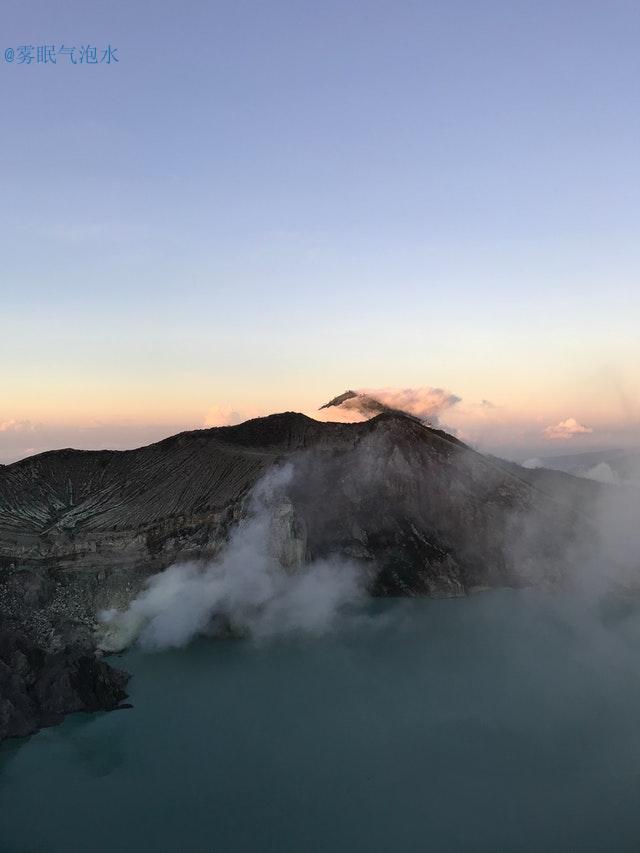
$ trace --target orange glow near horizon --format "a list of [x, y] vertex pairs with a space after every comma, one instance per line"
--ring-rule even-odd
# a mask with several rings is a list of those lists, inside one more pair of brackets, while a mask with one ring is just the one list
[[[345, 389], [339, 385], [314, 391], [274, 394], [270, 404], [267, 390], [255, 396], [228, 393], [212, 403], [208, 392], [187, 383], [182, 389], [171, 388], [156, 397], [151, 386], [144, 395], [141, 388], [119, 388], [112, 398], [105, 395], [106, 388], [95, 386], [82, 393], [72, 385], [45, 396], [23, 393], [8, 406], [6, 397], [0, 415], [0, 462], [5, 462], [48, 449], [69, 446], [90, 448], [107, 447], [121, 449], [143, 445], [180, 431], [233, 424], [276, 412], [299, 411], [317, 420], [347, 422], [365, 419], [361, 413], [340, 408], [318, 409], [329, 399]], [[519, 405], [478, 395], [475, 399], [459, 394], [461, 399], [441, 412], [438, 425], [478, 448], [512, 455], [536, 453], [577, 452], [595, 447], [634, 446], [638, 445], [638, 412], [627, 395], [619, 392], [585, 397], [577, 392], [543, 396], [540, 388], [531, 387], [526, 404], [520, 395]]]

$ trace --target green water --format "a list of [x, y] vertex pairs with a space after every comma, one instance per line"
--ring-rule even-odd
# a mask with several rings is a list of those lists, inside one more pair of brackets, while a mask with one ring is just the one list
[[640, 613], [634, 610], [608, 612], [526, 593], [498, 592], [464, 600], [408, 602], [379, 606], [329, 639], [279, 641], [258, 647], [249, 641], [200, 640], [186, 650], [146, 655], [132, 651], [122, 662], [134, 673], [131, 689], [134, 710], [69, 718], [64, 725], [0, 748], [0, 849], [2, 853], [134, 851], [489, 851], [640, 851]]

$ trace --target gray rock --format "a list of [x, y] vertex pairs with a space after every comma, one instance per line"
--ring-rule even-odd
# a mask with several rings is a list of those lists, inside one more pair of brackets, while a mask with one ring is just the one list
[[342, 555], [367, 564], [372, 594], [456, 596], [484, 586], [560, 583], [566, 575], [564, 563], [568, 542], [590, 546], [588, 509], [600, 486], [555, 472], [553, 479], [480, 455], [450, 435], [395, 412], [387, 412], [360, 424], [321, 423], [295, 412], [273, 415], [236, 426], [182, 433], [155, 444], [130, 451], [50, 451], [0, 468], [0, 735], [28, 733], [69, 711], [114, 707], [123, 697], [124, 676], [93, 656], [95, 615], [100, 609], [126, 607], [150, 575], [178, 561], [215, 559], [226, 543], [232, 526], [245, 514], [251, 488], [273, 465], [293, 461], [295, 474], [272, 520], [272, 547], [286, 570], [293, 572], [312, 559]]
[[111, 667], [96, 658], [91, 650], [72, 645], [56, 652], [47, 652], [16, 627], [5, 624], [0, 630], [0, 739], [26, 736], [45, 726], [54, 725], [62, 721], [66, 714], [77, 711], [97, 711], [118, 708], [126, 697], [125, 687], [129, 676], [125, 673]]

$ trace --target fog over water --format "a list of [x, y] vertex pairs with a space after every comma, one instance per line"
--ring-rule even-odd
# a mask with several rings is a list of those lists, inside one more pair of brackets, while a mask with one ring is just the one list
[[[291, 486], [313, 483], [302, 457], [273, 469], [254, 487], [245, 514], [214, 561], [174, 566], [154, 577], [127, 610], [103, 615], [105, 648], [134, 644], [121, 661], [132, 673], [130, 711], [72, 718], [27, 740], [0, 747], [0, 852], [67, 853], [72, 838], [79, 848], [96, 852], [185, 851], [345, 853], [353, 851], [553, 851], [637, 851], [640, 840], [640, 600], [637, 595], [640, 531], [636, 489], [589, 483], [588, 525], [578, 524], [557, 561], [565, 581], [553, 591], [501, 589], [449, 600], [371, 600], [366, 598], [366, 567], [337, 556], [296, 566], [288, 531]], [[548, 517], [515, 513], [509, 549], [525, 583], [543, 579], [542, 552], [523, 560], [528, 546], [547, 534]], [[358, 459], [357, 489], [375, 487], [380, 456], [367, 445]], [[572, 503], [575, 481], [567, 480], [567, 491], [557, 496], [556, 512], [583, 519]]]
[[457, 600], [382, 602], [372, 605], [369, 619], [320, 638], [285, 637], [258, 644], [250, 640], [198, 639], [186, 649], [155, 653], [129, 652], [121, 662], [135, 674], [131, 684], [133, 710], [94, 716], [79, 715], [22, 743], [6, 743], [0, 751], [0, 848], [6, 853], [37, 851], [68, 853], [70, 840], [91, 851], [279, 851], [460, 851], [637, 851], [640, 832], [637, 804], [640, 784], [640, 612], [633, 606], [521, 591], [497, 591]]

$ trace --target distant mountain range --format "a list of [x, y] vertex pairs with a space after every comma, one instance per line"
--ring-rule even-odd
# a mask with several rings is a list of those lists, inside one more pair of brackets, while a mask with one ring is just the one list
[[579, 477], [583, 477], [606, 483], [630, 484], [640, 486], [640, 449], [612, 449], [603, 451], [594, 451], [550, 457], [535, 458], [527, 460], [524, 464], [527, 468], [543, 467], [548, 469], [562, 471]]

